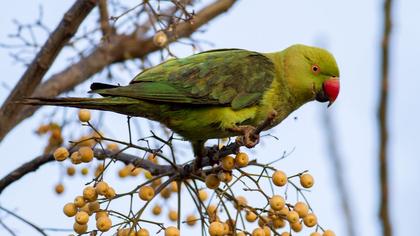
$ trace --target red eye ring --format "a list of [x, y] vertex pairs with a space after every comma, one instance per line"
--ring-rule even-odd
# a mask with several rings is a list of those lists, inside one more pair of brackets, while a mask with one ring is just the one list
[[320, 67], [318, 65], [314, 64], [313, 66], [312, 64], [311, 71], [316, 75], [320, 73]]

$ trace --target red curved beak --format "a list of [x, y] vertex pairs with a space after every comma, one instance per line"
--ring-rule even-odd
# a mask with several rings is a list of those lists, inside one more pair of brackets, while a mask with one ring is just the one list
[[334, 102], [338, 96], [340, 88], [340, 85], [338, 77], [331, 77], [323, 83], [323, 89], [325, 94], [328, 98], [329, 102], [328, 107], [330, 107]]

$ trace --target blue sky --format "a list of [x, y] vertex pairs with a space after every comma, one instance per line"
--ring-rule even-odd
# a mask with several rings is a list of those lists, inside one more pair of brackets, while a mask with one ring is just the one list
[[[294, 1], [248, 1], [242, 0], [232, 10], [204, 27], [207, 31], [195, 37], [213, 42], [216, 48], [242, 48], [264, 52], [277, 51], [296, 43], [326, 46], [336, 57], [341, 72], [341, 94], [331, 109], [318, 103], [311, 103], [304, 106], [273, 130], [279, 141], [267, 139], [257, 150], [248, 152], [263, 162], [267, 162], [277, 154], [294, 149], [292, 156], [278, 163], [278, 167], [291, 174], [308, 169], [316, 177], [316, 186], [308, 196], [322, 224], [335, 230], [339, 236], [345, 234], [330, 164], [328, 160], [321, 113], [329, 112], [336, 123], [338, 141], [344, 164], [344, 174], [351, 193], [350, 197], [358, 235], [379, 235], [378, 220], [377, 141], [376, 112], [379, 83], [379, 47], [381, 31], [382, 1], [338, 1], [328, 0], [312, 1], [308, 0]], [[420, 88], [417, 72], [420, 36], [419, 19], [420, 1], [397, 1], [394, 7], [394, 22], [390, 92], [390, 147], [390, 170], [391, 214], [395, 235], [412, 235], [419, 231], [415, 226], [420, 206], [417, 199], [420, 193], [418, 186], [420, 160], [418, 150], [420, 124], [419, 99], [414, 98]], [[52, 192], [52, 186], [59, 180], [60, 168], [54, 164], [40, 168], [38, 172], [26, 177], [0, 195], [0, 204], [11, 209], [45, 227], [70, 227], [72, 222], [61, 214], [61, 206], [72, 199], [84, 181], [80, 178], [64, 181], [69, 189], [63, 197], [56, 197]], [[33, 119], [26, 121], [12, 132], [0, 145], [0, 155], [1, 161], [0, 176], [4, 175], [22, 163], [31, 159], [42, 150], [43, 141], [32, 132], [45, 118], [46, 110], [41, 110]], [[15, 30], [11, 20], [16, 18], [23, 22], [29, 22], [36, 18], [39, 4], [44, 4], [44, 20], [53, 28], [72, 1], [27, 1], [17, 0], [7, 3], [7, 11], [2, 12], [0, 42], [8, 41], [7, 35]], [[12, 87], [24, 70], [23, 66], [13, 63], [6, 50], [0, 49], [0, 68], [2, 72], [1, 82]], [[125, 117], [117, 115], [109, 115], [109, 122], [124, 131]], [[8, 90], [0, 86], [0, 102], [5, 99]], [[26, 235], [31, 229], [23, 227], [17, 230]], [[86, 84], [77, 90], [82, 93], [89, 89]], [[190, 55], [190, 50], [179, 51], [179, 55]], [[64, 64], [53, 66], [52, 71], [58, 71]], [[116, 136], [125, 134], [114, 130]], [[6, 233], [0, 226], [0, 235]], [[132, 78], [123, 75], [127, 82]], [[13, 222], [8, 216], [5, 222]]]

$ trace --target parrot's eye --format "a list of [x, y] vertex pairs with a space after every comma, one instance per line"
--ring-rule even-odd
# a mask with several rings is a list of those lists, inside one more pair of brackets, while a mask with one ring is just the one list
[[311, 69], [314, 74], [316, 75], [320, 73], [320, 67], [317, 65], [312, 65]]

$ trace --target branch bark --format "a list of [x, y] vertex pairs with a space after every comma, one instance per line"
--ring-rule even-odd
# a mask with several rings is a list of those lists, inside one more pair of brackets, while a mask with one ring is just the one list
[[[24, 93], [26, 97], [31, 95], [36, 96], [53, 97], [72, 89], [77, 85], [85, 81], [93, 75], [99, 72], [111, 64], [121, 62], [134, 58], [143, 58], [147, 55], [161, 49], [153, 43], [153, 38], [141, 38], [135, 31], [129, 35], [119, 35], [111, 36], [105, 45], [100, 45], [90, 54], [61, 72], [54, 75], [45, 82], [38, 86], [33, 93]], [[184, 22], [175, 26], [173, 32], [167, 32], [169, 42], [172, 42], [179, 38], [188, 37], [200, 27], [230, 9], [237, 0], [218, 0], [205, 7], [196, 14], [192, 22]], [[23, 110], [19, 110], [19, 112], [14, 112], [13, 116], [9, 116], [9, 119], [1, 119], [4, 116], [0, 116], [0, 122], [3, 122], [0, 131], [0, 141], [17, 125], [22, 121], [35, 113], [40, 107], [25, 106]], [[16, 100], [21, 97], [15, 97]]]
[[389, 197], [388, 154], [387, 150], [388, 146], [388, 122], [387, 118], [388, 104], [389, 78], [389, 57], [390, 39], [392, 27], [392, 20], [391, 16], [392, 4], [392, 0], [385, 0], [384, 3], [383, 33], [381, 45], [381, 82], [380, 98], [378, 110], [379, 139], [379, 151], [380, 195], [380, 204], [379, 215], [381, 222], [384, 236], [392, 236], [392, 230], [391, 221], [389, 213]]
[[16, 125], [11, 121], [16, 119], [25, 106], [21, 104], [14, 103], [14, 101], [31, 95], [42, 79], [54, 61], [61, 50], [66, 45], [76, 32], [79, 26], [95, 6], [95, 0], [77, 0], [67, 12], [65, 13], [63, 18], [59, 24], [42, 47], [20, 79], [0, 109], [0, 142], [7, 132]]

